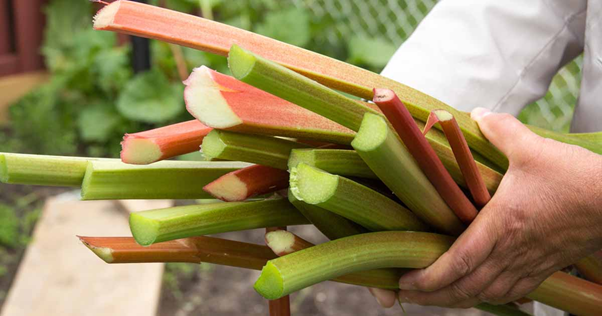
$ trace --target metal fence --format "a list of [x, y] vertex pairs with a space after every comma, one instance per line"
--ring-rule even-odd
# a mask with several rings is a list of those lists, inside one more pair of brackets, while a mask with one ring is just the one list
[[[352, 35], [383, 36], [397, 45], [401, 44], [412, 32], [418, 24], [432, 8], [436, 4], [437, 0], [292, 0], [297, 7], [308, 10], [318, 18], [327, 18], [336, 22], [333, 27], [326, 30], [324, 35], [330, 43], [334, 45], [342, 38], [348, 38]], [[546, 96], [540, 100], [526, 107], [519, 117], [523, 122], [558, 131], [568, 131], [574, 107], [579, 90], [582, 64], [582, 59], [578, 58], [558, 72], [552, 83]]]

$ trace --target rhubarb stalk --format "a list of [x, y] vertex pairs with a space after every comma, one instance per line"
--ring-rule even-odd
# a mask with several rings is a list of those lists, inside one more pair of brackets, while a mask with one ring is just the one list
[[392, 90], [382, 89], [374, 89], [374, 101], [383, 112], [402, 140], [405, 146], [413, 157], [422, 171], [433, 185], [446, 203], [464, 223], [469, 224], [477, 216], [477, 210], [464, 194], [459, 187], [454, 181], [414, 121], [411, 115], [402, 102]]
[[578, 261], [575, 265], [577, 269], [586, 279], [596, 283], [602, 285], [602, 249], [593, 254]]
[[443, 232], [458, 235], [464, 230], [464, 226], [451, 209], [446, 204], [433, 186], [422, 172], [414, 159], [388, 126], [387, 121], [380, 115], [366, 114], [361, 127], [352, 144], [360, 156], [383, 182], [389, 187], [404, 204], [426, 223], [431, 225]]
[[122, 144], [121, 159], [124, 163], [133, 164], [148, 164], [180, 155], [190, 153], [199, 149], [203, 139], [213, 128], [208, 127], [196, 120], [193, 120], [185, 122], [179, 123], [147, 131], [125, 135]]
[[[269, 300], [269, 316], [290, 316], [290, 299], [288, 295], [275, 300]], [[286, 231], [286, 227], [270, 227], [266, 229], [266, 237], [269, 232], [281, 231]], [[267, 245], [267, 238], [266, 243]]]
[[214, 130], [205, 137], [201, 146], [202, 152], [211, 159], [215, 158], [250, 162], [283, 170], [287, 170], [287, 163], [291, 150], [297, 148], [308, 148], [308, 145], [283, 139], [265, 136], [245, 134], [219, 130]]
[[288, 187], [288, 183], [289, 175], [287, 171], [282, 170], [260, 165], [253, 165], [229, 173], [206, 185], [203, 189], [213, 196], [226, 202], [243, 201], [252, 197], [277, 191]]
[[253, 202], [224, 202], [177, 207], [132, 213], [129, 220], [131, 232], [138, 243], [145, 246], [155, 243], [194, 236], [277, 226], [299, 225], [310, 223], [285, 199], [280, 198]]
[[237, 162], [171, 161], [162, 161], [149, 165], [132, 165], [111, 161], [90, 161], [83, 180], [81, 196], [83, 200], [122, 199], [192, 199], [211, 198], [210, 194], [206, 193], [202, 188], [209, 183], [230, 172], [249, 166], [249, 164]]
[[198, 263], [209, 263], [258, 270], [269, 260], [276, 257], [269, 247], [253, 244], [203, 236], [198, 236], [159, 243], [148, 246], [141, 246], [131, 237], [79, 237], [82, 242], [101, 259], [110, 264], [128, 263], [169, 262]]
[[[255, 285], [255, 289], [263, 296], [270, 299], [283, 296], [317, 283], [343, 275], [365, 270], [385, 268], [424, 268], [430, 265], [452, 245], [453, 238], [437, 234], [420, 232], [376, 232], [353, 236], [328, 242], [272, 260], [268, 261]], [[602, 286], [577, 278], [561, 272], [557, 272], [547, 279], [535, 290], [527, 296], [548, 305], [579, 315], [597, 315], [602, 304]]]
[[245, 133], [292, 137], [331, 143], [348, 144], [353, 140], [354, 132], [332, 121], [303, 108], [254, 87], [229, 76], [221, 74], [204, 66], [195, 69], [185, 83], [184, 97], [188, 111], [195, 117], [206, 125], [214, 128], [223, 129]]
[[290, 175], [290, 190], [297, 199], [310, 204], [315, 205], [344, 217], [372, 231], [393, 230], [405, 230], [424, 231], [428, 229], [414, 214], [401, 205], [381, 194], [369, 188], [351, 180], [336, 175], [332, 175], [321, 170], [302, 163], [293, 168]]
[[356, 152], [352, 150], [334, 149], [292, 149], [288, 163], [289, 170], [297, 166], [301, 162], [320, 169], [330, 173], [344, 176], [377, 179], [377, 177]]
[[448, 110], [457, 117], [471, 147], [484, 155], [501, 167], [507, 167], [507, 159], [489, 143], [481, 133], [476, 122], [472, 121], [468, 115], [452, 108], [440, 101], [416, 90], [377, 74], [331, 58], [259, 35], [230, 26], [190, 15], [129, 1], [117, 1], [100, 10], [94, 20], [94, 28], [98, 30], [107, 30], [156, 39], [222, 55], [228, 55], [231, 47], [235, 43], [319, 82], [329, 87], [368, 99], [373, 99], [372, 87], [381, 87], [393, 89], [409, 107], [413, 116], [425, 122], [430, 111], [438, 108]]
[[432, 126], [439, 123], [449, 142], [474, 201], [477, 206], [482, 207], [492, 198], [478, 169], [469, 147], [456, 120], [452, 114], [443, 110], [436, 110], [431, 113], [423, 131], [424, 134], [428, 133]]
[[306, 218], [321, 232], [328, 238], [332, 240], [366, 232], [369, 230], [341, 216], [315, 205], [309, 204], [296, 198], [289, 188], [288, 197], [289, 200], [298, 211]]

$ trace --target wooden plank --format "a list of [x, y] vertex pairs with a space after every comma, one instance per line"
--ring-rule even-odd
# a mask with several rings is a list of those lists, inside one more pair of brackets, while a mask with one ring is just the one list
[[28, 73], [16, 75], [0, 78], [0, 124], [7, 123], [8, 121], [8, 107], [31, 90], [46, 82], [50, 76], [45, 72], [31, 72], [33, 73]]
[[[28, 247], [0, 316], [38, 316], [55, 315], [68, 316], [123, 315], [154, 316], [157, 310], [163, 269], [163, 264], [107, 265], [81, 244], [75, 235], [100, 236], [130, 236], [127, 220], [127, 214], [110, 201], [80, 202], [77, 193], [70, 193], [47, 200], [41, 218], [36, 226], [33, 237], [33, 241]], [[169, 206], [162, 201], [150, 207], [159, 208]]]
[[35, 0], [23, 1], [12, 1], [13, 7], [14, 29], [16, 51], [19, 57], [19, 72], [26, 72], [38, 70], [43, 68], [43, 59], [40, 50], [43, 38], [43, 27], [45, 23], [45, 17], [42, 11], [44, 0]]
[[[11, 28], [9, 16], [9, 0], [0, 0], [0, 57], [13, 52], [11, 34]], [[0, 72], [0, 76], [2, 75]]]

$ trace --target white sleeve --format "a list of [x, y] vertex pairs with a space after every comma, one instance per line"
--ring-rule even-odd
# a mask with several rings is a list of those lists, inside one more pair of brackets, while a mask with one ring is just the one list
[[478, 106], [517, 115], [523, 107], [545, 95], [552, 78], [559, 68], [580, 54], [583, 48], [587, 0], [505, 0], [444, 0], [435, 6], [411, 36], [398, 50], [383, 71], [383, 75], [430, 95], [460, 110], [469, 111]]

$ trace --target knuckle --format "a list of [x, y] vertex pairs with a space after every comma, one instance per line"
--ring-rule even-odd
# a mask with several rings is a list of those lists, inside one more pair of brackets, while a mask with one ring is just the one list
[[463, 301], [467, 300], [474, 297], [474, 295], [468, 290], [463, 286], [457, 282], [451, 285], [451, 289], [452, 297], [456, 302]]
[[456, 260], [454, 260], [455, 264], [454, 268], [461, 273], [462, 276], [466, 275], [472, 271], [473, 270], [473, 266], [472, 259], [467, 254], [463, 252], [460, 252], [456, 254]]

